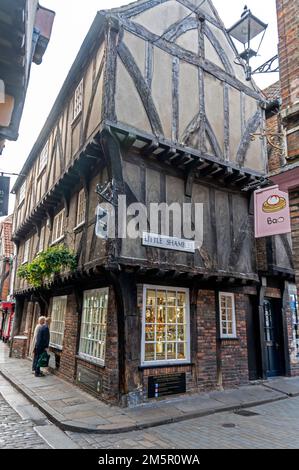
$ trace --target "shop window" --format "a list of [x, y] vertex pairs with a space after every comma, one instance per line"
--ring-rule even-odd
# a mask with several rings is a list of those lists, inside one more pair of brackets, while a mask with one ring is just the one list
[[49, 143], [47, 141], [47, 143], [43, 149], [41, 155], [40, 154], [39, 165], [39, 174], [41, 174], [46, 167], [48, 162], [49, 147]]
[[23, 262], [23, 264], [28, 263], [29, 259], [30, 243], [30, 239], [26, 241], [24, 245]]
[[235, 307], [235, 303], [234, 294], [228, 293], [219, 293], [220, 320], [220, 337], [224, 339], [228, 338], [236, 338], [236, 330]]
[[81, 357], [104, 365], [105, 361], [106, 343], [107, 318], [108, 300], [109, 288], [104, 288], [84, 292], [83, 308], [80, 339], [79, 354]]
[[83, 188], [79, 193], [78, 195], [78, 199], [77, 220], [77, 227], [85, 222], [85, 207], [86, 203], [85, 192]]
[[83, 107], [83, 80], [81, 80], [81, 81], [76, 89], [74, 97], [73, 119], [74, 120], [77, 118], [82, 111]]
[[299, 307], [298, 302], [297, 289], [296, 285], [290, 285], [290, 306], [292, 314], [293, 337], [293, 338], [295, 349], [295, 353], [298, 360], [299, 360]]
[[53, 299], [51, 316], [50, 337], [50, 345], [57, 349], [62, 349], [65, 325], [65, 318], [67, 302], [67, 296], [63, 296], [59, 297], [54, 297]]
[[38, 250], [38, 253], [40, 253], [44, 250], [45, 236], [45, 232], [46, 228], [44, 225], [41, 229], [40, 234]]
[[190, 361], [190, 326], [189, 303], [189, 293], [188, 289], [169, 288], [152, 286], [144, 286], [143, 305], [142, 340], [142, 365], [170, 363], [182, 363]]
[[59, 241], [63, 238], [64, 234], [64, 228], [65, 230], [64, 223], [65, 215], [65, 211], [64, 209], [56, 215], [53, 222], [52, 242], [52, 244], [57, 242]]

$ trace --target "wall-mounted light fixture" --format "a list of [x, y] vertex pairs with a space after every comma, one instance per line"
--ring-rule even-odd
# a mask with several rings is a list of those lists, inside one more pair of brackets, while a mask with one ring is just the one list
[[[239, 53], [239, 57], [245, 62], [245, 75], [247, 81], [251, 80], [252, 75], [258, 73], [269, 73], [278, 72], [279, 68], [277, 63], [278, 61], [278, 54], [253, 71], [249, 61], [253, 58], [257, 56], [264, 38], [268, 25], [252, 14], [250, 8], [249, 10], [245, 5], [243, 14], [241, 15], [241, 19], [230, 28], [228, 30], [229, 35], [245, 46], [243, 51]], [[257, 43], [258, 46], [254, 50], [252, 46], [252, 41], [262, 34], [259, 44]]]

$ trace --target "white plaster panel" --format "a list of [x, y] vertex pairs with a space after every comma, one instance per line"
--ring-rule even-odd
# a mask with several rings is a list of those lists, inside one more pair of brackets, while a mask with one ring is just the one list
[[253, 117], [253, 116], [256, 112], [258, 108], [258, 104], [257, 100], [246, 95], [244, 95], [245, 116], [246, 122], [251, 118]]
[[193, 30], [188, 31], [180, 36], [177, 40], [176, 43], [183, 48], [196, 54], [198, 54], [199, 46], [198, 30], [197, 29], [193, 29]]
[[229, 90], [229, 118], [230, 140], [230, 161], [235, 161], [237, 153], [240, 143], [242, 135], [241, 114], [241, 101], [240, 92], [234, 88], [230, 87]]
[[137, 90], [129, 74], [119, 58], [117, 60], [117, 76], [116, 97], [115, 101], [116, 107], [117, 120], [141, 130], [152, 133], [152, 129], [141, 99]]
[[185, 62], [181, 61], [180, 64], [179, 95], [179, 133], [181, 137], [187, 127], [194, 117], [198, 114], [199, 110], [199, 86], [198, 71], [197, 67], [190, 65]]
[[124, 41], [126, 45], [129, 49], [133, 56], [135, 61], [139, 68], [143, 76], [144, 76], [145, 68], [145, 41], [139, 37], [126, 31], [125, 30], [124, 37]]
[[170, 1], [152, 8], [134, 17], [133, 16], [133, 21], [141, 25], [150, 31], [158, 35], [162, 35], [164, 31], [179, 20], [184, 18], [192, 12], [179, 3], [173, 0]]
[[[258, 137], [255, 141], [251, 141], [247, 152], [245, 161], [244, 166], [251, 169], [258, 171], [265, 171], [265, 164], [263, 148], [263, 142]], [[261, 129], [258, 129], [257, 132], [261, 132]]]
[[205, 58], [224, 70], [224, 67], [222, 62], [220, 58], [215, 49], [207, 37], [205, 37]]
[[172, 57], [167, 53], [158, 48], [154, 48], [154, 69], [152, 85], [152, 94], [154, 102], [162, 123], [164, 134], [167, 138], [171, 139], [172, 135]]
[[93, 105], [91, 110], [89, 122], [88, 127], [87, 136], [88, 138], [100, 123], [102, 118], [102, 109], [103, 93], [104, 71], [103, 71], [100, 79], [98, 85], [96, 93], [93, 101]]
[[223, 84], [219, 80], [208, 74], [205, 74], [205, 100], [206, 114], [216, 136], [222, 152], [224, 148], [224, 107]]

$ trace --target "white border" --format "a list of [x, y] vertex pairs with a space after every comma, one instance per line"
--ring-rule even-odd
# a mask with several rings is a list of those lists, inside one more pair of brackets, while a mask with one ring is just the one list
[[[168, 286], [159, 286], [155, 285], [145, 284], [143, 287], [142, 317], [142, 324], [141, 347], [141, 366], [150, 366], [148, 367], [165, 365], [166, 366], [185, 364], [189, 364], [191, 359], [190, 350], [190, 332], [191, 328], [190, 321], [190, 301], [189, 290], [188, 288], [184, 288]], [[146, 296], [146, 289], [157, 290], [166, 290], [180, 292], [184, 292], [186, 295], [186, 326], [187, 336], [186, 340], [187, 344], [187, 356], [185, 360], [175, 360], [153, 361], [145, 361], [145, 318]]]
[[[110, 291], [109, 287], [103, 287], [105, 288], [100, 288], [85, 290], [83, 292], [83, 296], [82, 311], [81, 316], [80, 333], [78, 351], [78, 357], [84, 360], [84, 359], [90, 362], [103, 366], [105, 366], [107, 349], [107, 339], [108, 323], [109, 301], [109, 291]], [[80, 351], [81, 340], [82, 328], [83, 310], [84, 308], [84, 298], [86, 293], [90, 293], [93, 292], [103, 292], [103, 293], [108, 295], [107, 309], [106, 324], [106, 335], [105, 339], [104, 356], [103, 358], [98, 358], [94, 356], [89, 355]]]
[[[219, 292], [219, 311], [220, 331], [220, 338], [223, 339], [235, 339], [237, 338], [236, 327], [236, 323], [235, 302], [235, 296], [233, 293], [223, 292]], [[223, 334], [222, 326], [221, 309], [221, 308], [221, 296], [224, 296], [232, 298], [232, 314], [233, 330], [233, 335]]]

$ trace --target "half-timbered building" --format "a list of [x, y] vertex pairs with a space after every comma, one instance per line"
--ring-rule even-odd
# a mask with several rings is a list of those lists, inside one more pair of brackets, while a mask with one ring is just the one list
[[[78, 259], [77, 271], [59, 275], [41, 289], [35, 289], [17, 277], [15, 285], [16, 307], [15, 333], [26, 331], [29, 339], [38, 315], [43, 312], [51, 316], [51, 348], [53, 356], [52, 368], [63, 377], [84, 387], [103, 400], [131, 407], [145, 400], [173, 393], [207, 390], [246, 383], [249, 379], [270, 376], [264, 332], [264, 302], [267, 297], [277, 299], [278, 314], [281, 324], [283, 373], [287, 374], [288, 342], [285, 326], [287, 306], [286, 285], [292, 274], [286, 240], [278, 242], [280, 256], [272, 270], [258, 266], [249, 184], [258, 182], [267, 172], [267, 147], [261, 139], [252, 140], [251, 134], [263, 131], [266, 100], [254, 83], [247, 81], [233, 44], [210, 0], [150, 0], [136, 2], [128, 6], [98, 13], [64, 84], [45, 125], [24, 166], [15, 186], [14, 240], [18, 247], [18, 264], [26, 263], [47, 247], [62, 243], [76, 251]], [[111, 196], [126, 195], [128, 203], [199, 203], [203, 204], [203, 246], [194, 252], [162, 249], [139, 238], [102, 239], [96, 230], [98, 206], [104, 202], [95, 190], [110, 184]]]

